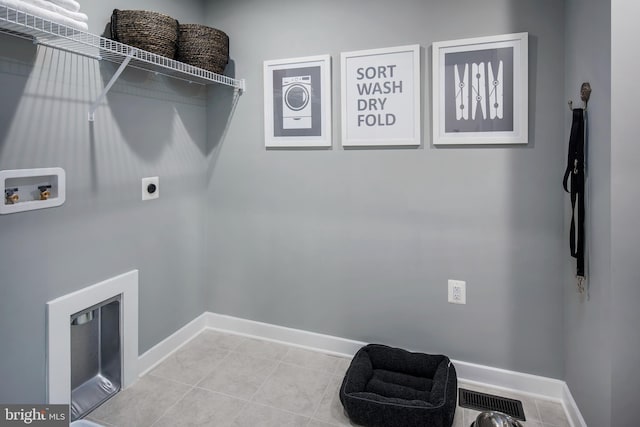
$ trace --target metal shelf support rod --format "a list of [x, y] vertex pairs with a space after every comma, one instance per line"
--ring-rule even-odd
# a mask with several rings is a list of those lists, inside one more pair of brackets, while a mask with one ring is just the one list
[[133, 58], [137, 52], [136, 48], [131, 50], [131, 51], [123, 61], [99, 96], [97, 98], [90, 107], [88, 114], [88, 121], [93, 122], [95, 118], [95, 113], [100, 103], [105, 99], [106, 95], [122, 73], [129, 63]]

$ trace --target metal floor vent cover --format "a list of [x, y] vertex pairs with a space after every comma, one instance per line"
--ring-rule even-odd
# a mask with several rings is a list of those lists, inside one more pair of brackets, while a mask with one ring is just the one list
[[484, 393], [477, 392], [460, 388], [459, 391], [459, 406], [465, 408], [482, 411], [496, 411], [501, 412], [521, 421], [526, 421], [522, 403], [521, 401]]

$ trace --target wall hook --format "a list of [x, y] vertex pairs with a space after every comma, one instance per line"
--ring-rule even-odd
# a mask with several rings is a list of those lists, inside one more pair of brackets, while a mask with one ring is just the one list
[[[581, 84], [580, 95], [582, 102], [583, 100], [584, 106], [584, 110], [586, 111], [591, 94], [592, 90], [589, 82], [585, 82]], [[574, 101], [570, 100], [568, 102], [570, 110], [573, 110], [573, 102]]]

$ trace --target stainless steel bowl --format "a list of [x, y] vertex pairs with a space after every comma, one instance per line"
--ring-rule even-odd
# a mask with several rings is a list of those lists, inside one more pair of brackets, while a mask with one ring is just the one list
[[475, 421], [471, 427], [523, 427], [520, 422], [505, 414], [498, 412], [481, 412], [477, 417]]

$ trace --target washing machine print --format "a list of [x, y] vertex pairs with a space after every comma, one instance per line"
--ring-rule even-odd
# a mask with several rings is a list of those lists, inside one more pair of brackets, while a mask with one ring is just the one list
[[283, 77], [282, 80], [282, 129], [312, 129], [312, 87], [310, 74], [301, 76]]

